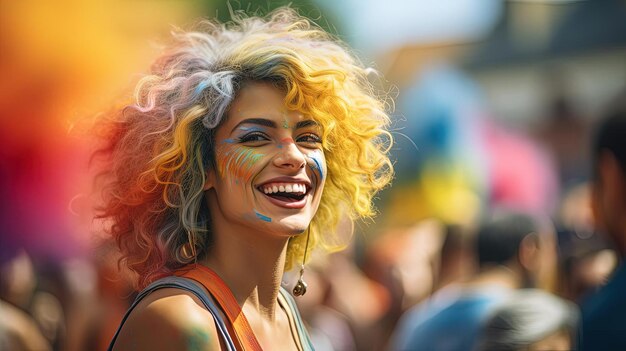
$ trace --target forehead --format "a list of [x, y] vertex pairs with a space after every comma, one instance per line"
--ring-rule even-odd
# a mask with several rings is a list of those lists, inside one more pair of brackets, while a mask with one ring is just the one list
[[251, 118], [261, 118], [274, 120], [280, 122], [286, 119], [291, 123], [301, 121], [306, 117], [300, 112], [287, 109], [284, 102], [285, 94], [278, 88], [267, 82], [249, 82], [240, 89], [236, 97], [233, 101], [227, 113], [227, 119], [224, 124], [225, 129], [229, 130], [243, 120]]

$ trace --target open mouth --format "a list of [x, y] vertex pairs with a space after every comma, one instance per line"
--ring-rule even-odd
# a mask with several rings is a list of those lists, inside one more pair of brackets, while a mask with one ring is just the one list
[[305, 198], [311, 189], [307, 184], [301, 183], [267, 183], [269, 184], [264, 184], [258, 187], [258, 190], [270, 199], [274, 203], [280, 206], [291, 208], [298, 208], [303, 206], [305, 202]]

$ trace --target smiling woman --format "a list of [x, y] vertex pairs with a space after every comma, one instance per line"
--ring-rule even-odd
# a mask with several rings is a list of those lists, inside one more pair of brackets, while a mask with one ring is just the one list
[[[135, 89], [134, 100], [103, 120], [105, 146], [96, 154], [104, 160], [101, 174], [103, 201], [98, 213], [123, 253], [123, 263], [136, 274], [138, 288], [143, 289], [123, 321], [110, 349], [208, 349], [308, 349], [312, 348], [290, 294], [280, 287], [283, 271], [305, 260], [308, 251], [318, 248], [332, 250], [340, 248], [335, 231], [340, 218], [354, 219], [373, 216], [372, 197], [392, 179], [392, 167], [387, 155], [392, 140], [385, 128], [390, 121], [366, 76], [370, 70], [361, 66], [337, 41], [291, 9], [280, 9], [263, 18], [239, 16], [229, 25], [203, 21], [196, 30], [176, 33], [172, 42]], [[305, 293], [306, 285], [300, 280], [293, 294]]]

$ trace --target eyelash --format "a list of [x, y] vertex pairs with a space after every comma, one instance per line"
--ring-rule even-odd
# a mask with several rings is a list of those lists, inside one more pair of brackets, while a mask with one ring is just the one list
[[247, 134], [237, 139], [241, 143], [254, 142], [258, 142], [265, 141], [269, 140], [269, 136], [268, 138], [264, 133], [258, 132], [254, 132]]
[[300, 136], [295, 140], [297, 141], [301, 141], [302, 138], [310, 138], [314, 140], [303, 141], [301, 142], [310, 143], [321, 143], [322, 141], [320, 137], [312, 133], [307, 133]]
[[[271, 139], [267, 135], [261, 132], [253, 132], [238, 138], [237, 141], [240, 143], [249, 143], [269, 141]], [[310, 144], [314, 143], [315, 144], [321, 143], [322, 141], [320, 137], [312, 133], [307, 133], [300, 136], [296, 139], [296, 142], [301, 142]], [[313, 140], [303, 140], [305, 138], [309, 138]]]

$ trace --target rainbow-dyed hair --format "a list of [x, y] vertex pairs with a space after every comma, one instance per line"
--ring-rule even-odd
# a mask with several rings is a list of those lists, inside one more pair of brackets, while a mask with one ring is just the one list
[[[284, 90], [286, 107], [303, 112], [319, 123], [323, 130], [323, 146], [328, 168], [325, 187], [318, 210], [311, 223], [309, 250], [319, 246], [329, 251], [339, 247], [335, 229], [341, 217], [347, 216], [352, 220], [373, 215], [372, 196], [391, 181], [393, 169], [387, 154], [393, 140], [386, 129], [390, 120], [385, 111], [386, 104], [367, 80], [370, 69], [363, 67], [338, 41], [291, 9], [282, 7], [264, 18], [239, 16], [227, 25], [203, 20], [195, 31], [175, 33], [173, 42], [155, 63], [150, 74], [141, 79], [136, 87], [134, 101], [110, 115], [106, 127], [106, 147], [101, 150], [106, 160], [102, 174], [105, 184], [99, 217], [111, 224], [107, 229], [120, 246], [126, 265], [139, 276], [138, 286], [142, 287], [159, 277], [206, 254], [211, 238], [209, 216], [203, 189], [207, 170], [215, 167], [214, 131], [223, 120], [230, 105], [243, 83], [251, 81], [269, 81]], [[290, 240], [287, 252], [286, 269], [303, 258], [306, 235], [299, 235]], [[195, 243], [196, 257], [181, 254], [186, 243]]]

